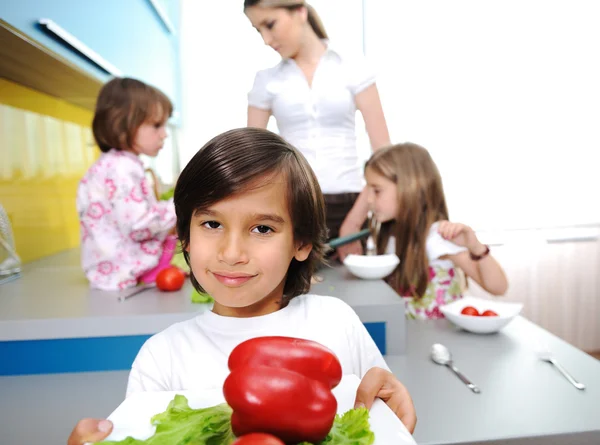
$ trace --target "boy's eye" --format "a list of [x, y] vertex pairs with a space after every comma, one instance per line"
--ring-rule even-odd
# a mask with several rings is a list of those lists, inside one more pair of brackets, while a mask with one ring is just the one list
[[254, 233], [267, 234], [273, 232], [273, 231], [274, 230], [269, 227], [264, 225], [260, 225], [256, 227], [253, 230]]
[[266, 24], [266, 28], [269, 30], [272, 30], [276, 22], [277, 21], [271, 21]]
[[163, 123], [161, 122], [157, 122], [159, 123], [155, 123], [154, 125], [155, 129], [156, 127], [157, 129], [162, 127], [163, 125]]
[[220, 228], [221, 224], [216, 221], [207, 221], [202, 224], [203, 227], [210, 229], [216, 229]]

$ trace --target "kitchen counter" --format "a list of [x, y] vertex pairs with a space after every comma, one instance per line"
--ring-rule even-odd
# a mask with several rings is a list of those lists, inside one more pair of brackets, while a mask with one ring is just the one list
[[[124, 301], [119, 301], [120, 292], [109, 292], [90, 289], [79, 264], [79, 250], [71, 250], [25, 265], [21, 278], [0, 286], [0, 354], [11, 355], [16, 358], [9, 362], [0, 362], [0, 375], [122, 370], [128, 369], [136, 353], [147, 338], [177, 322], [191, 318], [197, 313], [210, 309], [211, 304], [191, 304], [192, 285], [188, 280], [180, 291], [167, 293], [154, 289], [148, 289]], [[317, 275], [324, 280], [312, 287], [311, 292], [340, 297], [355, 310], [384, 354], [402, 354], [405, 349], [405, 323], [403, 302], [389, 286], [381, 280], [365, 281], [352, 277], [343, 266], [321, 269]]]
[[[428, 321], [405, 320], [401, 324], [391, 323], [386, 330], [386, 343], [406, 335], [404, 354], [387, 353], [386, 359], [393, 372], [408, 387], [417, 409], [418, 421], [415, 437], [419, 444], [486, 444], [561, 445], [600, 444], [600, 362], [519, 316], [497, 334], [475, 335], [458, 329], [446, 320]], [[40, 268], [26, 269], [23, 278], [0, 288], [0, 339], [7, 343], [35, 343], [65, 336], [76, 342], [86, 335], [121, 335], [151, 333], [210, 306], [190, 304], [188, 288], [173, 294], [160, 294], [152, 289], [120, 304], [115, 296], [89, 290], [77, 264], [78, 256], [70, 251], [60, 256], [42, 263]], [[30, 443], [64, 443], [73, 425], [82, 416], [107, 416], [123, 400], [128, 371], [114, 371], [5, 376], [0, 378], [0, 428], [3, 445]], [[368, 320], [370, 306], [375, 305], [393, 312], [399, 310], [400, 299], [381, 281], [354, 280], [342, 267], [319, 271], [324, 280], [313, 288], [313, 292], [341, 296]], [[432, 362], [428, 354], [433, 343], [441, 343], [449, 347], [458, 368], [481, 388], [481, 394], [474, 394], [449, 370]], [[588, 387], [583, 391], [576, 390], [554, 367], [536, 358], [538, 343], [546, 344], [566, 368]], [[9, 363], [14, 356], [2, 352], [1, 361]], [[29, 419], [29, 427], [17, 427], [23, 419]]]
[[[498, 334], [477, 335], [458, 330], [445, 320], [431, 322], [407, 321], [407, 351], [403, 356], [388, 355], [386, 359], [393, 372], [409, 388], [417, 410], [418, 422], [414, 437], [420, 445], [462, 444], [499, 445], [600, 445], [600, 362], [573, 347], [519, 316]], [[128, 371], [16, 376], [0, 377], [0, 428], [3, 445], [19, 445], [27, 443], [63, 444], [78, 419], [83, 416], [104, 417], [111, 413], [124, 398]], [[474, 394], [448, 369], [435, 364], [429, 359], [430, 346], [437, 341], [451, 349], [457, 367], [482, 389], [480, 394]], [[550, 365], [537, 359], [534, 351], [536, 339], [547, 343], [562, 364], [578, 379], [588, 385], [584, 391], [577, 390]], [[16, 427], [23, 424], [23, 419], [28, 419], [28, 427]]]
[[[415, 436], [419, 444], [480, 444], [567, 445], [600, 444], [600, 362], [522, 317], [517, 317], [497, 334], [481, 335], [469, 333], [456, 327], [446, 320], [421, 322], [410, 319], [407, 324], [407, 350], [405, 355], [385, 357], [394, 374], [408, 387], [413, 398], [419, 419]], [[433, 343], [440, 343], [448, 347], [459, 370], [481, 389], [481, 394], [472, 393], [450, 370], [433, 362], [429, 355]], [[539, 359], [537, 353], [540, 343], [547, 345], [559, 361], [574, 377], [588, 386], [582, 391], [576, 389], [551, 365]]]

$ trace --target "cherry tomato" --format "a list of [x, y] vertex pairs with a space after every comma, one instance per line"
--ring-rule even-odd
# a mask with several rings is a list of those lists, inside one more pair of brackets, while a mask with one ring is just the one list
[[182, 288], [185, 280], [185, 276], [183, 272], [179, 269], [175, 267], [169, 267], [159, 272], [156, 278], [156, 284], [158, 288], [162, 291], [176, 291]]
[[252, 433], [240, 437], [231, 445], [286, 445], [281, 440], [274, 436], [269, 434], [261, 433]]
[[224, 382], [223, 391], [225, 399], [233, 411], [231, 418], [231, 425], [233, 433], [238, 436], [255, 432], [263, 432], [273, 434], [288, 444], [302, 442], [319, 443], [326, 437], [332, 427], [337, 410], [337, 401], [327, 384], [287, 369], [262, 366], [243, 366], [233, 370]]
[[284, 368], [294, 371], [312, 379], [320, 381], [332, 388], [340, 382], [342, 375], [341, 364], [333, 352], [319, 343], [303, 339], [279, 336], [265, 336], [248, 340], [236, 346], [229, 356], [228, 365], [231, 371], [243, 366], [266, 366], [278, 368]]
[[479, 316], [480, 314], [477, 309], [471, 306], [466, 306], [466, 307], [462, 309], [461, 314], [465, 315], [474, 316]]
[[497, 316], [499, 315], [495, 312], [491, 310], [486, 310], [480, 315], [483, 316]]

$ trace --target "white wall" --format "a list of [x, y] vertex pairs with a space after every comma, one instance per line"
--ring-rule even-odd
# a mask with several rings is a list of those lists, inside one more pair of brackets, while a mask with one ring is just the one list
[[[600, 176], [596, 172], [600, 142], [600, 25], [600, 3], [595, 0], [512, 0], [502, 1], [458, 0], [453, 1], [365, 0], [365, 54], [379, 72], [378, 83], [393, 142], [412, 141], [423, 145], [431, 151], [442, 172], [452, 218], [482, 229], [568, 226], [600, 222], [600, 207], [593, 191], [600, 190]], [[246, 125], [246, 96], [257, 70], [277, 63], [279, 57], [263, 43], [242, 12], [242, 1], [211, 1], [183, 0], [181, 43], [183, 82], [183, 130], [180, 138], [183, 164], [211, 137], [230, 128]], [[363, 51], [363, 0], [314, 0], [315, 5], [334, 41], [352, 51]], [[359, 149], [364, 158], [370, 150], [359, 122]]]
[[546, 227], [600, 222], [600, 206], [594, 192], [600, 189], [600, 176], [597, 172], [600, 143], [600, 25], [600, 1], [517, 0], [497, 1], [463, 0], [447, 1], [367, 0], [366, 5], [366, 54], [380, 66], [379, 86], [393, 140], [417, 142], [429, 149], [441, 169], [448, 197], [451, 216], [479, 228]]

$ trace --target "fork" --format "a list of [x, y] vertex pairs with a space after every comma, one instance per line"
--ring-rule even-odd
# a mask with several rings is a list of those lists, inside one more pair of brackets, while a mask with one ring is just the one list
[[377, 255], [377, 242], [381, 226], [381, 222], [376, 219], [372, 211], [370, 209], [368, 212], [368, 225], [371, 232], [366, 242], [366, 255]]
[[538, 352], [538, 357], [542, 360], [547, 362], [553, 365], [573, 386], [579, 390], [583, 390], [586, 388], [585, 384], [577, 381], [558, 361], [555, 357], [553, 353], [549, 350], [547, 346], [543, 346]]

